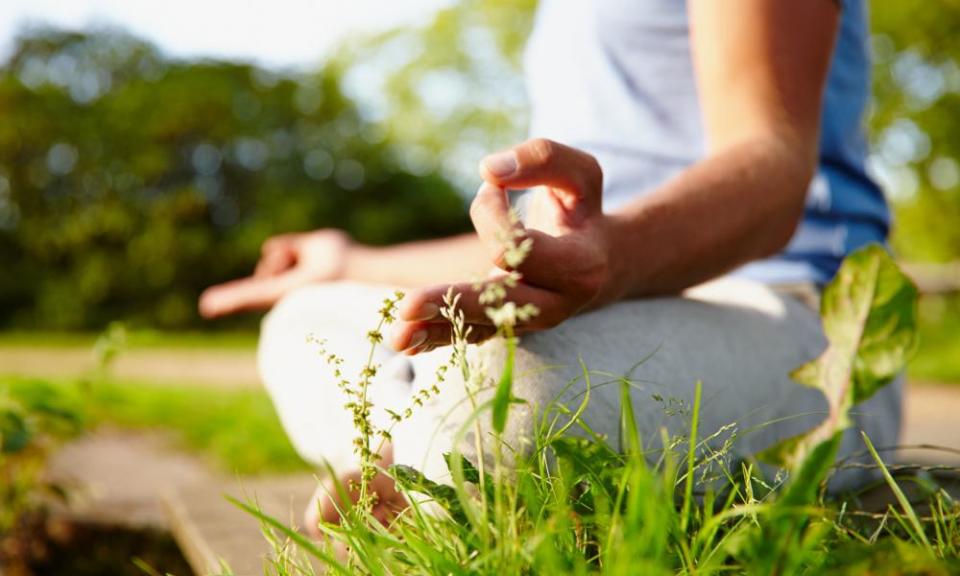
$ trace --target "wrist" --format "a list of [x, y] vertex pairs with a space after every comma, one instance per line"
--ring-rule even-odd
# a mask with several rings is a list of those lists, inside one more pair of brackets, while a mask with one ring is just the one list
[[351, 238], [344, 247], [342, 256], [343, 260], [341, 268], [340, 280], [345, 280], [362, 281], [368, 278], [370, 269], [374, 266], [373, 262], [376, 249], [354, 241]]
[[601, 306], [615, 302], [628, 296], [631, 291], [636, 262], [627, 248], [625, 240], [629, 231], [623, 216], [616, 214], [603, 214], [600, 227], [607, 260], [606, 265], [606, 277], [597, 304]]

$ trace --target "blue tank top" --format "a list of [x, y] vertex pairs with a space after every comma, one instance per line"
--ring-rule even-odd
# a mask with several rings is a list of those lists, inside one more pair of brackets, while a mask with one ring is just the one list
[[[594, 153], [604, 170], [604, 209], [609, 211], [655, 187], [704, 156], [705, 140], [690, 51], [685, 0], [541, 0], [525, 55], [526, 80], [531, 104], [531, 135], [549, 138]], [[785, 250], [775, 257], [743, 265], [735, 274], [771, 284], [802, 282], [825, 283], [834, 275], [844, 255], [864, 244], [885, 241], [890, 216], [882, 192], [864, 170], [867, 151], [863, 122], [870, 89], [867, 27], [864, 0], [844, 0], [839, 34], [832, 59], [823, 103], [818, 170], [809, 187], [803, 221]]]

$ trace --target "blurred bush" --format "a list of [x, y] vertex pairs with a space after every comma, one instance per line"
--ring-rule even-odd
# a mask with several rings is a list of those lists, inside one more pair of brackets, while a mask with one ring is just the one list
[[[21, 38], [12, 57], [0, 69], [0, 327], [99, 328], [114, 319], [172, 329], [196, 324], [194, 299], [203, 286], [248, 272], [263, 238], [276, 232], [338, 225], [365, 242], [383, 243], [468, 229], [463, 203], [451, 183], [466, 191], [476, 185], [475, 163], [483, 154], [523, 138], [527, 114], [521, 74], [522, 50], [532, 19], [535, 0], [464, 0], [441, 10], [424, 26], [400, 29], [346, 43], [324, 69], [314, 74], [279, 73], [237, 63], [171, 61], [146, 44], [121, 33], [71, 34], [41, 29]], [[870, 166], [880, 177], [895, 210], [894, 245], [903, 259], [937, 261], [960, 260], [960, 63], [960, 10], [951, 1], [879, 0], [871, 2], [875, 91], [869, 130], [874, 152]]]
[[38, 29], [20, 37], [11, 57], [0, 70], [0, 326], [53, 329], [97, 329], [116, 319], [165, 328], [196, 326], [195, 299], [205, 286], [250, 272], [263, 239], [274, 233], [331, 226], [346, 229], [361, 241], [379, 244], [459, 232], [468, 227], [463, 199], [448, 181], [431, 170], [403, 160], [384, 131], [367, 122], [340, 89], [340, 73], [333, 66], [313, 74], [276, 73], [240, 63], [171, 60], [143, 41], [113, 30], [86, 34]]

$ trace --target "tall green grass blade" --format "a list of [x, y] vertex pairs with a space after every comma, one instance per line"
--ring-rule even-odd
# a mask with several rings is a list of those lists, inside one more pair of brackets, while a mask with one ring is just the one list
[[228, 495], [226, 499], [236, 506], [255, 517], [265, 524], [281, 532], [302, 549], [322, 562], [326, 567], [343, 576], [348, 576], [352, 574], [332, 556], [328, 554], [307, 536], [291, 528], [275, 518], [262, 512], [259, 508]]
[[689, 524], [693, 495], [695, 453], [698, 442], [698, 427], [701, 404], [702, 390], [702, 382], [697, 381], [695, 388], [693, 410], [691, 421], [691, 428], [688, 440], [687, 463], [687, 467], [683, 505], [680, 518], [681, 521], [680, 528], [681, 533], [686, 533]]
[[620, 449], [627, 455], [645, 463], [643, 451], [642, 441], [636, 419], [629, 382], [624, 378], [620, 383]]
[[151, 565], [141, 558], [139, 557], [133, 557], [131, 560], [134, 566], [149, 576], [164, 576]]
[[407, 491], [425, 494], [441, 505], [444, 510], [449, 513], [454, 520], [459, 523], [467, 523], [467, 518], [461, 505], [455, 489], [451, 486], [434, 482], [412, 467], [404, 465], [393, 465], [390, 469], [390, 474], [400, 487]]
[[802, 462], [800, 468], [793, 473], [781, 497], [777, 500], [777, 504], [784, 507], [791, 507], [807, 505], [815, 500], [822, 483], [827, 476], [835, 461], [842, 437], [842, 432], [837, 432], [832, 438], [817, 445]]
[[918, 543], [923, 545], [928, 551], [933, 552], [932, 548], [926, 535], [922, 525], [916, 512], [880, 457], [866, 433], [861, 431], [861, 435], [872, 457], [877, 464], [887, 484], [890, 488], [908, 521], [912, 529], [911, 534]]
[[494, 431], [498, 434], [502, 434], [505, 429], [509, 408], [512, 398], [513, 372], [516, 344], [516, 339], [512, 337], [505, 338], [506, 356], [500, 379], [498, 383], [493, 401], [492, 412], [492, 424]]

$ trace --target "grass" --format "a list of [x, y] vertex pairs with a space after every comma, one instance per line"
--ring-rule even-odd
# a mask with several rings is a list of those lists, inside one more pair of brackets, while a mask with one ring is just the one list
[[[275, 549], [270, 574], [313, 574], [308, 557], [320, 562], [330, 574], [574, 574], [578, 575], [685, 574], [917, 574], [946, 575], [960, 573], [960, 506], [928, 479], [925, 495], [931, 504], [924, 513], [902, 493], [896, 480], [877, 458], [876, 465], [895, 493], [887, 508], [876, 513], [858, 510], [858, 494], [831, 497], [825, 489], [839, 439], [819, 445], [788, 480], [765, 477], [749, 464], [715, 452], [706, 437], [696, 434], [699, 406], [693, 410], [688, 438], [663, 438], [664, 450], [643, 452], [640, 439], [634, 435], [625, 454], [613, 451], [603, 440], [555, 435], [545, 427], [539, 430], [532, 453], [503, 474], [495, 462], [486, 474], [457, 453], [450, 455], [452, 485], [434, 484], [411, 468], [393, 467], [389, 472], [413, 504], [386, 526], [364, 509], [342, 508], [340, 524], [321, 523], [328, 540], [314, 543], [246, 502], [234, 503], [260, 519]], [[621, 421], [633, 421], [628, 409]]]
[[[494, 430], [474, 437], [492, 437], [495, 458], [472, 461], [455, 452], [448, 456], [451, 484], [436, 484], [412, 468], [396, 467], [380, 471], [393, 477], [412, 505], [385, 525], [374, 514], [374, 504], [342, 507], [340, 523], [320, 523], [327, 540], [315, 543], [245, 501], [236, 503], [262, 521], [275, 553], [268, 571], [279, 575], [312, 573], [311, 556], [333, 574], [841, 574], [960, 574], [960, 505], [928, 470], [910, 478], [914, 491], [903, 490], [904, 477], [886, 468], [865, 437], [879, 483], [891, 496], [883, 509], [865, 510], [861, 493], [833, 495], [825, 489], [835, 469], [838, 433], [813, 446], [786, 476], [765, 476], [752, 461], [738, 460], [698, 425], [702, 406], [695, 401], [688, 430], [678, 437], [661, 437], [654, 443], [637, 437], [627, 383], [623, 383], [622, 452], [615, 451], [578, 419], [579, 411], [567, 410], [536, 431], [531, 451], [504, 467], [501, 455], [512, 449], [500, 439], [512, 402], [509, 362], [490, 402], [477, 406], [471, 424], [490, 418]], [[197, 386], [163, 387], [142, 382], [98, 381], [85, 396], [76, 381], [0, 377], [0, 384], [20, 391], [52, 386], [80, 405], [89, 424], [171, 430], [185, 446], [214, 460], [224, 469], [241, 473], [297, 470], [303, 467], [288, 443], [267, 398], [262, 392], [213, 390]], [[960, 346], [949, 318], [960, 318], [958, 301], [925, 299], [919, 309], [921, 347], [910, 373], [914, 378], [960, 382]], [[868, 343], [888, 349], [898, 340], [889, 336], [897, 321], [914, 317], [904, 309], [888, 311], [891, 322], [862, 322], [874, 332]], [[206, 339], [196, 336], [134, 335], [129, 340], [132, 347], [193, 347]], [[855, 377], [872, 379], [882, 370], [899, 371], [900, 363], [880, 362]], [[59, 344], [14, 334], [0, 341], [15, 345]], [[817, 383], [816, 387], [863, 385], [848, 371], [838, 381]], [[253, 343], [227, 337], [214, 346], [242, 348]], [[891, 302], [890, 297], [867, 301], [869, 315]], [[858, 371], [874, 358], [856, 349]], [[579, 438], [560, 433], [556, 428], [579, 430]], [[826, 378], [839, 374], [828, 369], [811, 374]], [[843, 315], [852, 308], [840, 305], [834, 313]], [[366, 405], [361, 386], [357, 406]], [[369, 447], [370, 431], [361, 442]], [[82, 345], [80, 339], [62, 345]], [[858, 295], [882, 293], [872, 289]], [[827, 360], [846, 356], [834, 353]]]
[[[410, 504], [390, 518], [374, 498], [364, 500], [366, 476], [351, 486], [339, 486], [339, 521], [320, 520], [317, 527], [327, 538], [315, 543], [259, 510], [253, 503], [234, 502], [261, 521], [275, 553], [268, 571], [279, 576], [315, 573], [309, 560], [323, 564], [325, 574], [417, 575], [570, 574], [583, 575], [674, 574], [960, 574], [960, 504], [928, 473], [915, 476], [920, 498], [912, 501], [865, 434], [862, 443], [872, 460], [856, 464], [870, 468], [889, 498], [878, 512], [862, 508], [862, 492], [837, 496], [826, 489], [837, 471], [847, 466], [836, 461], [844, 435], [854, 433], [847, 413], [855, 404], [895, 379], [912, 350], [916, 334], [916, 291], [881, 247], [869, 247], [853, 253], [824, 292], [822, 313], [828, 345], [824, 354], [790, 373], [799, 383], [824, 391], [831, 416], [805, 434], [784, 440], [758, 455], [736, 455], [721, 431], [700, 430], [701, 390], [698, 383], [688, 427], [671, 435], [663, 428], [660, 438], [640, 438], [632, 405], [632, 382], [620, 377], [619, 449], [597, 435], [581, 417], [591, 390], [589, 369], [567, 385], [585, 386], [581, 407], [539, 406], [532, 438], [505, 440], [514, 380], [512, 323], [498, 324], [499, 310], [487, 311], [505, 341], [506, 355], [498, 377], [456, 351], [466, 345], [455, 298], [448, 297], [445, 316], [453, 325], [451, 367], [458, 368], [474, 413], [461, 420], [447, 460], [449, 477], [443, 485], [404, 465], [378, 470], [391, 477]], [[369, 359], [359, 384], [344, 381], [346, 390], [359, 390], [353, 409], [362, 466], [377, 466], [366, 448], [379, 431], [371, 425], [363, 391], [376, 369]], [[773, 477], [756, 464], [757, 459], [782, 464]], [[468, 434], [474, 439], [472, 460], [458, 450], [471, 450]], [[360, 495], [353, 504], [347, 490]]]
[[306, 465], [295, 453], [265, 392], [258, 390], [227, 390], [187, 384], [172, 386], [129, 381], [120, 382], [110, 380], [94, 382], [86, 389], [73, 379], [46, 379], [0, 376], [0, 387], [7, 387], [16, 395], [36, 393], [40, 389], [54, 389], [65, 401], [78, 408], [85, 424], [92, 427], [106, 425], [117, 426], [134, 430], [160, 430], [170, 432], [182, 446], [206, 458], [222, 470], [242, 474], [297, 471], [307, 469]]
[[[255, 350], [258, 335], [254, 332], [241, 331], [233, 332], [214, 332], [191, 331], [170, 332], [139, 329], [128, 331], [126, 347], [134, 349], [191, 349], [200, 348], [214, 350]], [[20, 347], [60, 349], [67, 348], [75, 348], [92, 349], [101, 334], [82, 332], [8, 331], [0, 332], [0, 347]]]

